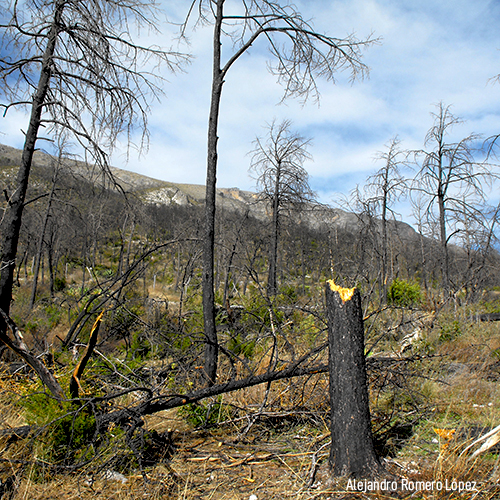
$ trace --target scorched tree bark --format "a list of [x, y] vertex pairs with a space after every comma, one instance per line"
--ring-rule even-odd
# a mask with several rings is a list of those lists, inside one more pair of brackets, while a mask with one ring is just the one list
[[[202, 285], [205, 345], [204, 370], [208, 386], [216, 382], [218, 359], [218, 343], [215, 320], [214, 292], [214, 247], [218, 128], [219, 111], [223, 85], [226, 75], [236, 61], [261, 39], [266, 40], [273, 59], [268, 67], [285, 89], [284, 97], [299, 97], [305, 101], [311, 93], [318, 100], [316, 79], [321, 77], [334, 82], [337, 71], [347, 70], [352, 80], [365, 73], [368, 69], [361, 61], [361, 50], [372, 43], [373, 39], [359, 40], [353, 34], [341, 39], [318, 33], [309, 21], [305, 20], [290, 1], [279, 2], [264, 0], [244, 0], [227, 4], [232, 12], [225, 12], [227, 2], [223, 0], [192, 0], [186, 20], [181, 29], [181, 36], [185, 35], [188, 23], [194, 11], [198, 10], [198, 22], [202, 24], [213, 23], [212, 86], [208, 134], [207, 177], [205, 208], [205, 237], [203, 247], [203, 281]], [[223, 39], [228, 39], [230, 46], [227, 59], [223, 62], [221, 50]]]
[[[20, 167], [1, 224], [0, 308], [8, 318], [11, 305], [14, 270], [23, 212], [33, 157], [40, 130], [52, 141], [67, 133], [84, 148], [85, 154], [109, 174], [107, 158], [119, 135], [125, 133], [130, 144], [132, 131], [138, 126], [141, 131], [141, 146], [147, 139], [147, 116], [150, 100], [155, 98], [162, 90], [154, 83], [155, 77], [145, 69], [151, 58], [158, 64], [165, 63], [173, 70], [186, 58], [179, 54], [164, 51], [156, 47], [143, 47], [134, 42], [130, 30], [134, 25], [155, 29], [155, 3], [138, 0], [115, 2], [100, 0], [15, 0], [2, 12], [0, 48], [0, 107], [4, 107], [4, 114], [14, 107], [23, 107], [30, 112]], [[15, 342], [7, 337], [7, 322], [0, 316], [0, 340], [5, 344]]]
[[328, 325], [331, 416], [331, 431], [332, 441], [329, 461], [333, 476], [372, 477], [381, 473], [383, 469], [375, 453], [372, 436], [367, 384], [364, 344], [364, 331], [360, 292], [355, 288], [342, 288], [329, 281], [326, 286], [326, 301]]

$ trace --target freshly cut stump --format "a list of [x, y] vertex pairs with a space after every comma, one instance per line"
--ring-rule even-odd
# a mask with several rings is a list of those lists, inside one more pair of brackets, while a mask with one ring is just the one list
[[384, 470], [374, 450], [371, 427], [364, 348], [364, 331], [360, 292], [355, 288], [341, 288], [331, 280], [326, 284], [326, 301], [328, 325], [330, 394], [331, 410], [331, 430], [332, 442], [329, 461], [333, 475], [360, 478], [376, 477], [383, 474]]

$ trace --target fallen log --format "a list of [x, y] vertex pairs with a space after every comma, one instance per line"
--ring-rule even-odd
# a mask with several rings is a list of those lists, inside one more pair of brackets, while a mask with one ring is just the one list
[[10, 328], [16, 340], [12, 340], [5, 332], [0, 331], [0, 341], [20, 357], [34, 370], [56, 399], [60, 401], [65, 399], [65, 394], [56, 378], [38, 358], [28, 351], [26, 346], [22, 340], [19, 340], [20, 336], [17, 326], [11, 318], [0, 308], [0, 313], [8, 327]]
[[500, 313], [485, 313], [481, 314], [478, 314], [477, 317], [478, 320], [483, 322], [486, 321], [500, 321]]
[[[170, 394], [151, 397], [135, 405], [102, 415], [98, 420], [100, 425], [105, 427], [111, 424], [123, 425], [147, 415], [197, 402], [207, 398], [274, 381], [301, 376], [328, 372], [328, 364], [317, 364], [305, 367], [301, 366], [305, 360], [302, 358], [284, 369], [251, 376], [237, 380], [232, 380], [184, 394]], [[145, 389], [138, 388], [126, 392], [141, 391]], [[321, 350], [327, 346], [321, 346]]]

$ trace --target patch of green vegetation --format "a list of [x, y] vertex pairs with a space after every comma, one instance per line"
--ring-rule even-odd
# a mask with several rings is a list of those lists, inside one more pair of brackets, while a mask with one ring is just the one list
[[254, 354], [256, 345], [256, 339], [244, 339], [241, 334], [237, 334], [236, 336], [232, 336], [229, 340], [227, 344], [227, 348], [233, 353], [237, 356], [243, 356], [247, 358], [252, 358]]
[[66, 287], [67, 283], [66, 284], [66, 280], [64, 277], [60, 277], [56, 276], [54, 279], [54, 290], [55, 292], [59, 292], [63, 291]]
[[115, 270], [107, 266], [100, 264], [96, 264], [92, 270], [95, 275], [99, 277], [105, 278], [109, 278], [113, 276], [115, 274]]
[[49, 323], [51, 329], [56, 327], [59, 324], [64, 311], [59, 305], [52, 303], [45, 305], [44, 310], [47, 316]]
[[126, 357], [127, 361], [135, 360], [140, 362], [144, 360], [150, 359], [153, 355], [156, 348], [151, 342], [149, 338], [142, 332], [136, 332], [132, 335], [132, 339], [130, 345], [127, 350]]
[[61, 402], [44, 393], [36, 393], [27, 396], [21, 400], [20, 404], [24, 409], [27, 423], [41, 429], [42, 433], [37, 439], [37, 444], [41, 445], [38, 450], [38, 458], [44, 461], [66, 464], [85, 459], [93, 455], [93, 450], [90, 445], [95, 436], [96, 430], [96, 422], [95, 417], [88, 407], [78, 407], [67, 401]]
[[278, 296], [277, 298], [279, 303], [296, 303], [298, 299], [298, 295], [296, 287], [289, 284], [285, 284], [280, 286]]
[[231, 417], [231, 406], [222, 402], [222, 397], [218, 397], [216, 402], [211, 403], [203, 402], [190, 403], [179, 408], [178, 410], [178, 414], [194, 427], [198, 427], [214, 425], [218, 424], [223, 421]]
[[395, 278], [389, 287], [387, 299], [389, 304], [401, 307], [411, 307], [420, 305], [422, 302], [422, 292], [418, 283], [411, 283], [407, 281]]
[[460, 322], [455, 320], [450, 323], [444, 324], [441, 328], [439, 336], [439, 341], [446, 342], [451, 341], [460, 336], [462, 333]]

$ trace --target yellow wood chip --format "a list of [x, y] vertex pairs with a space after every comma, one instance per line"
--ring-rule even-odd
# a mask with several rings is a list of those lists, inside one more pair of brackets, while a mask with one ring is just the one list
[[441, 438], [445, 440], [451, 440], [456, 431], [456, 429], [445, 429], [433, 428], [434, 432]]

